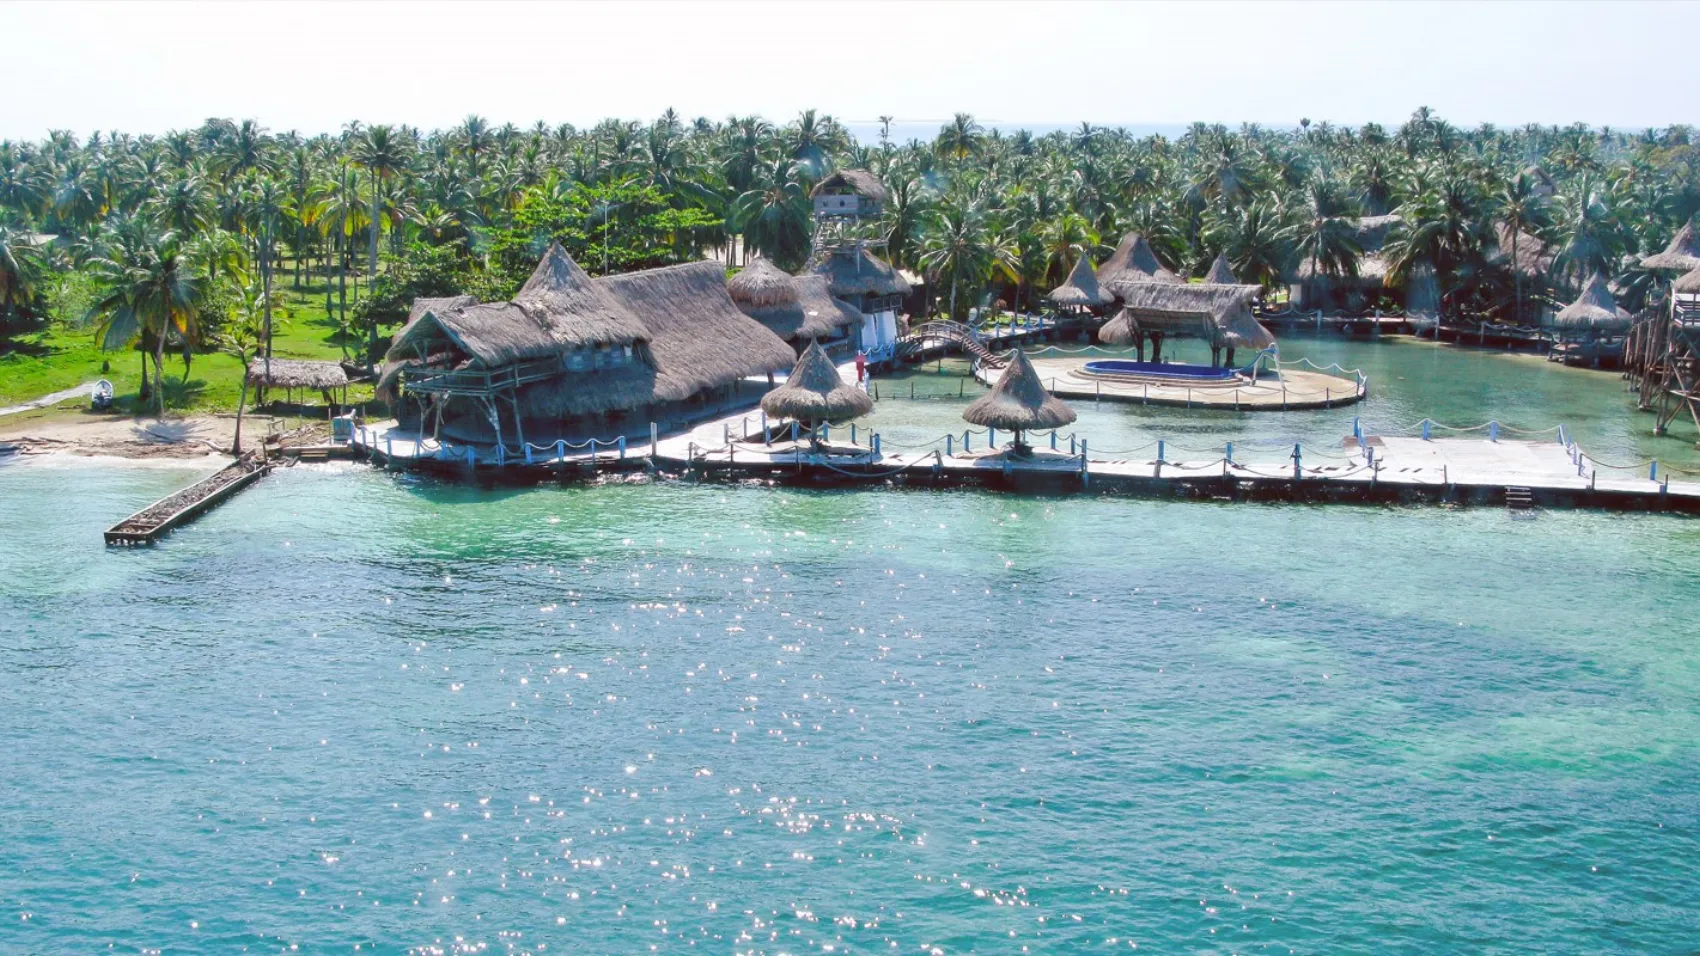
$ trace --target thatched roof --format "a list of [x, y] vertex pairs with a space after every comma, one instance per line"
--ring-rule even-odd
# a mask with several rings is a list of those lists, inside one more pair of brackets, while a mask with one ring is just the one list
[[1101, 288], [1088, 256], [1083, 254], [1077, 260], [1065, 282], [1049, 292], [1048, 297], [1056, 305], [1093, 307], [1109, 304], [1114, 298]]
[[1235, 285], [1239, 284], [1224, 254], [1218, 254], [1203, 279], [1204, 284], [1227, 285]]
[[274, 388], [292, 388], [331, 389], [345, 387], [348, 383], [347, 373], [337, 361], [314, 361], [272, 358], [269, 363], [269, 375], [267, 369], [267, 360], [262, 356], [251, 360], [246, 371], [249, 385], [261, 385]]
[[1121, 346], [1132, 344], [1136, 332], [1199, 336], [1210, 342], [1213, 347], [1260, 350], [1273, 346], [1276, 339], [1253, 317], [1252, 306], [1262, 291], [1254, 285], [1179, 284], [1158, 282], [1122, 281], [1111, 287], [1123, 304], [1122, 310], [1099, 331], [1099, 339], [1106, 344]]
[[677, 401], [708, 388], [727, 384], [744, 377], [785, 370], [793, 365], [795, 351], [771, 331], [740, 312], [727, 294], [723, 270], [717, 263], [702, 261], [606, 277], [596, 281], [621, 305], [642, 319], [657, 375], [654, 400]]
[[858, 194], [883, 204], [888, 198], [887, 190], [877, 176], [865, 170], [841, 169], [831, 174], [816, 185], [811, 192], [811, 198], [827, 192], [848, 189]]
[[1017, 350], [1011, 353], [1012, 359], [990, 392], [970, 404], [963, 412], [963, 419], [973, 425], [1009, 431], [1054, 428], [1074, 422], [1077, 416], [1071, 407], [1045, 390], [1038, 374], [1024, 353]]
[[433, 298], [423, 297], [414, 300], [408, 318], [408, 323], [416, 322], [426, 311], [442, 311], [477, 304], [477, 299], [469, 294], [449, 297]]
[[1700, 264], [1674, 281], [1672, 285], [1673, 292], [1686, 295], [1693, 295], [1700, 294]]
[[1510, 262], [1513, 246], [1512, 235], [1513, 231], [1506, 223], [1495, 223], [1494, 229], [1500, 258], [1526, 278], [1542, 276], [1550, 271], [1554, 258], [1546, 243], [1526, 231], [1516, 231], [1516, 262]]
[[1695, 220], [1691, 219], [1676, 234], [1663, 252], [1644, 258], [1641, 263], [1644, 268], [1686, 272], [1700, 265], [1700, 238], [1695, 235]]
[[1584, 287], [1577, 299], [1553, 316], [1550, 323], [1556, 328], [1575, 330], [1619, 331], [1629, 328], [1631, 317], [1624, 311], [1618, 308], [1604, 275], [1597, 272]]
[[909, 294], [910, 286], [889, 264], [870, 255], [865, 248], [859, 247], [854, 249], [832, 250], [812, 260], [807, 267], [807, 271], [827, 277], [831, 294], [843, 298], [866, 295], [879, 296]]
[[797, 346], [812, 339], [835, 337], [841, 329], [860, 323], [861, 314], [856, 308], [832, 296], [829, 291], [826, 277], [814, 274], [786, 278], [792, 290], [792, 302], [768, 307], [754, 307], [740, 303], [739, 307], [748, 315], [768, 328], [781, 338]]
[[523, 361], [560, 354], [567, 347], [523, 309], [512, 303], [490, 303], [438, 310], [427, 309], [416, 321], [411, 322], [395, 334], [385, 360], [402, 362], [439, 353], [450, 345], [484, 368], [495, 368]]
[[1097, 277], [1101, 286], [1109, 288], [1113, 282], [1120, 280], [1136, 281], [1181, 282], [1179, 277], [1161, 265], [1145, 238], [1136, 232], [1125, 235], [1109, 258], [1097, 268]]
[[796, 290], [792, 283], [792, 277], [765, 257], [758, 256], [728, 281], [728, 291], [733, 301], [741, 307], [759, 308], [795, 304], [797, 300]]
[[552, 243], [530, 278], [512, 302], [542, 326], [565, 348], [610, 344], [627, 345], [647, 339], [643, 324], [607, 296], [566, 252], [559, 243]]
[[796, 363], [785, 383], [771, 391], [762, 399], [761, 407], [769, 416], [792, 419], [812, 424], [848, 421], [871, 413], [874, 408], [873, 401], [866, 392], [852, 384], [846, 383], [826, 353], [817, 342], [811, 342]]

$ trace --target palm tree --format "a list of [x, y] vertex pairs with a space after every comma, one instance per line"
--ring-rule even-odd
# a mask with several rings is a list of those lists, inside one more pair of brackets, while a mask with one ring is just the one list
[[1236, 275], [1243, 282], [1253, 282], [1268, 287], [1278, 284], [1286, 274], [1291, 262], [1293, 225], [1278, 203], [1271, 199], [1259, 198], [1237, 209], [1220, 206], [1214, 208], [1204, 234], [1206, 239], [1226, 256]]
[[950, 122], [941, 127], [935, 146], [938, 153], [954, 160], [959, 170], [968, 157], [979, 154], [984, 144], [984, 128], [968, 113], [957, 113]]
[[[379, 236], [382, 217], [379, 199], [380, 185], [402, 169], [405, 160], [403, 149], [388, 125], [375, 125], [366, 129], [356, 146], [355, 161], [367, 170], [371, 181], [371, 200], [367, 214], [370, 224], [370, 242], [368, 290], [377, 277]], [[377, 321], [370, 322], [367, 361], [371, 361], [377, 346]]]
[[946, 203], [932, 213], [918, 264], [937, 281], [948, 281], [950, 292], [948, 317], [958, 319], [959, 294], [965, 287], [977, 295], [996, 269], [1003, 271], [1012, 278], [1017, 278], [1018, 270], [1013, 245], [1007, 238], [994, 234], [984, 212], [979, 207], [958, 200]]
[[1323, 276], [1357, 275], [1357, 261], [1363, 252], [1357, 241], [1355, 224], [1348, 218], [1349, 205], [1337, 182], [1325, 175], [1317, 175], [1312, 178], [1302, 196], [1302, 204], [1290, 233], [1294, 253], [1302, 260], [1310, 262], [1310, 284], [1321, 284]]
[[139, 337], [153, 340], [154, 380], [153, 386], [159, 415], [164, 415], [163, 358], [169, 336], [174, 333], [187, 342], [194, 339], [203, 289], [192, 275], [192, 266], [181, 253], [176, 235], [169, 231], [161, 233], [142, 231], [131, 234], [112, 247], [111, 255], [95, 258], [89, 265], [99, 290], [89, 314], [100, 322], [99, 333], [104, 349], [121, 349]]
[[1511, 268], [1514, 286], [1514, 301], [1513, 322], [1521, 324], [1522, 318], [1522, 270], [1519, 252], [1520, 237], [1526, 233], [1538, 233], [1549, 224], [1548, 208], [1543, 194], [1535, 189], [1526, 173], [1520, 172], [1503, 182], [1493, 199], [1510, 240]]
[[14, 317], [28, 321], [36, 318], [40, 308], [40, 283], [45, 269], [41, 250], [30, 234], [0, 221], [0, 337], [4, 337], [13, 323], [8, 320]]
[[801, 184], [785, 175], [792, 164], [782, 161], [773, 169], [766, 185], [746, 191], [734, 204], [729, 227], [743, 235], [746, 250], [762, 253], [788, 272], [801, 266], [809, 246], [809, 221], [811, 210], [807, 195]]

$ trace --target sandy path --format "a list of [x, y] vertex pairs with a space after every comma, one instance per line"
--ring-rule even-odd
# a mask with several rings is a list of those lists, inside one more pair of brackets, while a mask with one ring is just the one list
[[10, 415], [39, 408], [51, 406], [63, 401], [81, 396], [87, 397], [91, 392], [95, 382], [91, 382], [65, 389], [19, 405], [4, 407], [0, 407], [0, 416]]

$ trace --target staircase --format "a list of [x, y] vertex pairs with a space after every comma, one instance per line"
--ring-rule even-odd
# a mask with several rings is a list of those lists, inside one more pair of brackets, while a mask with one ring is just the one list
[[897, 341], [896, 356], [905, 359], [930, 343], [943, 343], [956, 346], [973, 359], [978, 366], [986, 368], [1001, 368], [1008, 362], [1007, 356], [995, 354], [972, 328], [962, 323], [946, 320], [937, 320], [914, 327]]
[[1505, 498], [1508, 511], [1514, 518], [1532, 518], [1534, 514], [1534, 506], [1531, 488], [1523, 487], [1506, 487], [1505, 492]]

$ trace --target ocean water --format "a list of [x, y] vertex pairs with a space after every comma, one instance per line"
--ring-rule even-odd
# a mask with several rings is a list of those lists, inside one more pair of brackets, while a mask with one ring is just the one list
[[[1692, 616], [1700, 596], [1700, 524], [1678, 517], [1553, 511], [1519, 522], [1494, 509], [1215, 504], [917, 491], [801, 491], [741, 485], [627, 482], [492, 492], [335, 464], [282, 470], [155, 549], [106, 552], [100, 529], [193, 476], [193, 468], [50, 459], [0, 465], [0, 952], [847, 953], [1185, 952], [1190, 953], [1691, 953], [1700, 937], [1700, 649]], [[1558, 411], [1589, 441], [1644, 447], [1615, 378], [1509, 363], [1473, 412], [1537, 427]], [[1363, 416], [1420, 417], [1438, 378], [1476, 382], [1490, 355], [1312, 342], [1387, 367]], [[1081, 430], [1107, 443], [1159, 432], [1219, 439], [1180, 410], [1082, 408]], [[948, 425], [955, 399], [881, 401], [881, 430]], [[1338, 439], [1341, 412], [1235, 424]], [[951, 376], [921, 372], [941, 396]]]

